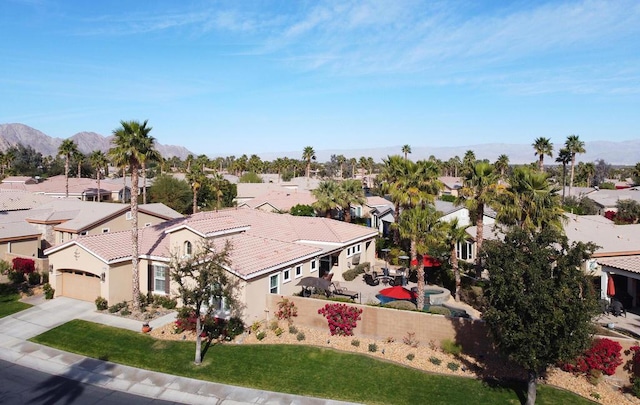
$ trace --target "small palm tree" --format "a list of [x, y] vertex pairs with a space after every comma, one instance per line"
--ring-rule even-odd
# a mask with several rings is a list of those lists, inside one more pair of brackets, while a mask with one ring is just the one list
[[76, 143], [70, 139], [64, 139], [58, 149], [58, 155], [64, 156], [65, 162], [65, 182], [66, 180], [65, 189], [65, 197], [69, 197], [69, 166], [71, 157], [75, 155], [78, 151]]
[[495, 169], [499, 171], [500, 175], [500, 179], [504, 179], [506, 170], [509, 166], [509, 157], [505, 154], [501, 154], [497, 159], [495, 163], [494, 164]]
[[412, 153], [411, 146], [407, 144], [405, 144], [402, 148], [402, 152], [404, 155], [404, 159], [407, 160], [408, 158], [408, 154]]
[[147, 198], [147, 163], [152, 162], [162, 162], [162, 157], [158, 150], [155, 147], [155, 138], [151, 136], [147, 136], [143, 138], [141, 146], [141, 169], [143, 184], [143, 204], [146, 204]]
[[338, 203], [339, 193], [339, 185], [334, 181], [330, 180], [321, 182], [316, 189], [312, 190], [312, 193], [316, 200], [313, 204], [314, 209], [320, 213], [324, 213], [326, 218], [332, 218], [332, 210], [337, 208], [340, 204]]
[[77, 166], [77, 179], [81, 178], [81, 173], [82, 165], [86, 157], [82, 152], [78, 151], [76, 151], [73, 156], [73, 158], [76, 162]]
[[539, 156], [538, 167], [541, 173], [544, 169], [544, 156], [546, 155], [553, 158], [553, 144], [549, 138], [539, 137], [531, 144], [535, 151], [535, 155]]
[[455, 300], [460, 302], [461, 279], [458, 258], [458, 252], [457, 250], [458, 244], [465, 243], [468, 237], [466, 230], [467, 227], [460, 226], [459, 223], [458, 218], [454, 218], [453, 220], [444, 224], [444, 232], [447, 244], [449, 248], [450, 256], [450, 261], [454, 275], [455, 281]]
[[558, 156], [555, 161], [562, 164], [562, 200], [565, 201], [566, 175], [566, 167], [571, 161], [571, 154], [568, 149], [562, 148], [559, 152]]
[[96, 171], [97, 187], [97, 197], [96, 201], [100, 202], [102, 194], [101, 185], [101, 170], [106, 167], [108, 163], [108, 159], [106, 155], [101, 151], [97, 150], [93, 151], [89, 157], [91, 163], [94, 167]]
[[569, 189], [569, 196], [571, 196], [572, 189], [574, 180], [574, 172], [576, 156], [577, 154], [586, 152], [584, 145], [584, 142], [580, 140], [578, 135], [570, 135], [565, 142], [565, 147], [571, 155], [571, 167]]
[[310, 176], [311, 161], [316, 159], [314, 148], [310, 146], [306, 146], [303, 151], [302, 158], [306, 163], [306, 172], [307, 182]]
[[353, 204], [362, 205], [366, 201], [361, 181], [353, 179], [348, 179], [340, 183], [338, 194], [338, 201], [339, 201], [344, 213], [344, 221], [350, 223], [351, 221], [351, 208]]

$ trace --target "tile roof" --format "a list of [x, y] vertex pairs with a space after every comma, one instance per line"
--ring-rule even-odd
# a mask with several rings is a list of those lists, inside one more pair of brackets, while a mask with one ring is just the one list
[[26, 210], [38, 207], [43, 204], [52, 200], [52, 198], [47, 196], [34, 194], [28, 191], [14, 190], [0, 190], [0, 211], [5, 211]]
[[588, 195], [589, 198], [594, 201], [598, 204], [603, 207], [615, 207], [618, 200], [627, 200], [625, 199], [635, 200], [636, 202], [640, 202], [640, 188], [636, 187], [631, 188], [617, 190], [603, 189], [593, 192]]
[[26, 237], [36, 237], [41, 235], [41, 231], [40, 231], [34, 226], [22, 221], [18, 222], [6, 222], [0, 223], [0, 239], [12, 239]]
[[382, 197], [378, 196], [369, 196], [371, 197], [366, 197], [366, 204], [370, 207], [394, 206], [393, 202], [390, 201]]
[[610, 267], [635, 273], [640, 273], [640, 255], [631, 255], [627, 256], [623, 256], [602, 258], [598, 259], [597, 263], [601, 265]]
[[260, 208], [265, 204], [269, 204], [275, 209], [281, 212], [288, 211], [294, 206], [299, 204], [306, 205], [311, 205], [316, 202], [316, 198], [308, 190], [291, 190], [280, 189], [276, 190], [270, 190], [265, 194], [244, 202], [244, 204], [251, 208]]
[[624, 225], [617, 225], [602, 216], [594, 215], [579, 216], [572, 214], [566, 214], [568, 221], [564, 226], [564, 230], [570, 242], [578, 241], [587, 242], [592, 242], [601, 247], [596, 250], [595, 254], [600, 256], [602, 255], [623, 252], [640, 251], [640, 224]]

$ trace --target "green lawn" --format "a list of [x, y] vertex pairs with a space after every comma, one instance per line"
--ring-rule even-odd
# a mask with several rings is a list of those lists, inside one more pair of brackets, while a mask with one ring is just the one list
[[[210, 347], [201, 366], [193, 365], [195, 344], [191, 342], [157, 340], [143, 334], [78, 320], [74, 320], [36, 337], [32, 341], [83, 355], [137, 367], [205, 380], [267, 390], [373, 404], [414, 404], [418, 403], [441, 404], [520, 404], [524, 397], [525, 385], [493, 386], [472, 379], [429, 374], [365, 356], [312, 347], [281, 345], [217, 345]], [[542, 385], [538, 391], [538, 404], [589, 404], [589, 400]]]
[[0, 284], [0, 318], [4, 317], [31, 307], [31, 305], [17, 301], [20, 299], [20, 295], [17, 289], [11, 285], [7, 284]]

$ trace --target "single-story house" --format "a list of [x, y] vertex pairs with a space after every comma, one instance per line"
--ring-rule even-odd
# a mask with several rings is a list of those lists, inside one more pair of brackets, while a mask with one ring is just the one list
[[[239, 282], [238, 299], [244, 306], [244, 319], [249, 322], [264, 318], [266, 294], [291, 295], [301, 290], [295, 281], [304, 276], [322, 276], [326, 273], [333, 273], [333, 280], [341, 280], [343, 272], [360, 262], [374, 261], [377, 230], [324, 218], [292, 216], [245, 208], [237, 208], [210, 212], [203, 212], [143, 228], [139, 232], [139, 268], [141, 293], [176, 295], [175, 287], [169, 277], [169, 266], [172, 255], [188, 254], [206, 238], [221, 247], [228, 240], [233, 246], [230, 256], [231, 265], [227, 271]], [[58, 295], [67, 296], [89, 301], [101, 296], [113, 303], [132, 299], [131, 254], [131, 231], [82, 236], [46, 250], [50, 265], [50, 282]]]

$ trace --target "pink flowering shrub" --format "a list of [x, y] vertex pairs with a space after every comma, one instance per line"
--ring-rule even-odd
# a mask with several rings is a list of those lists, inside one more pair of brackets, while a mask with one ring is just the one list
[[361, 318], [362, 309], [344, 304], [335, 303], [331, 304], [327, 304], [317, 312], [327, 319], [331, 335], [349, 336], [353, 336], [353, 330], [357, 325], [357, 321], [362, 319]]
[[286, 298], [284, 298], [277, 303], [278, 307], [278, 311], [276, 313], [276, 317], [280, 320], [286, 320], [290, 324], [293, 322], [293, 317], [297, 317], [298, 313], [294, 302]]
[[603, 338], [594, 340], [591, 347], [582, 354], [576, 358], [573, 362], [564, 364], [560, 367], [565, 371], [581, 374], [589, 374], [593, 370], [598, 370], [607, 375], [613, 375], [617, 367], [623, 363], [621, 354], [622, 348], [619, 343], [609, 339]]

